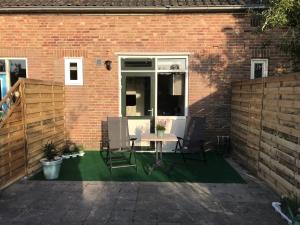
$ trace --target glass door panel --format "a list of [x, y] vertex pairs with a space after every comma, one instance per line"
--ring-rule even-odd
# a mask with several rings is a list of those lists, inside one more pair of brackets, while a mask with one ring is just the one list
[[[154, 121], [153, 117], [155, 112], [154, 111], [155, 98], [154, 100], [155, 89], [154, 91], [155, 86], [154, 73], [140, 72], [122, 72], [122, 116], [128, 117], [129, 125], [129, 131], [130, 135], [134, 135], [139, 139], [141, 134], [153, 132], [154, 126]], [[150, 146], [150, 142], [141, 142], [137, 141], [136, 146]]]
[[6, 75], [0, 74], [0, 92], [1, 90], [0, 99], [1, 99], [5, 96], [7, 91], [6, 90]]
[[151, 95], [150, 91], [151, 87], [151, 81], [150, 77], [126, 77], [126, 100], [125, 105], [126, 103], [125, 112], [126, 116], [150, 116], [151, 109], [150, 98], [151, 100]]

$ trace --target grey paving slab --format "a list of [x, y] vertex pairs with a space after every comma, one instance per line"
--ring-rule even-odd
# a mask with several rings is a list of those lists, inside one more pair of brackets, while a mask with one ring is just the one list
[[215, 184], [193, 183], [169, 183], [147, 182], [101, 182], [45, 181], [38, 181], [22, 180], [0, 192], [0, 225], [17, 225], [21, 224], [36, 225], [54, 225], [58, 224], [79, 225], [184, 225], [282, 225], [286, 223], [272, 210], [271, 201], [276, 201], [280, 198], [263, 182], [244, 171], [230, 159], [231, 164], [238, 170], [247, 182], [246, 184]]

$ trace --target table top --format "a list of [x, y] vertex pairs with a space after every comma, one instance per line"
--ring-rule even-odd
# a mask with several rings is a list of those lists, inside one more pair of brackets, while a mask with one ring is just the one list
[[161, 137], [157, 136], [157, 134], [152, 133], [150, 134], [142, 134], [141, 137], [141, 141], [157, 141], [168, 142], [168, 141], [172, 142], [172, 141], [176, 142], [177, 140], [177, 136], [174, 134], [165, 134]]

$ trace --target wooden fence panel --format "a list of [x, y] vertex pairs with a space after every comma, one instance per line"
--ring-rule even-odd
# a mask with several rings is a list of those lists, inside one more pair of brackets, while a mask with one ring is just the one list
[[255, 172], [280, 193], [297, 195], [299, 198], [300, 180], [300, 88], [300, 74], [281, 77], [273, 77], [257, 80], [234, 82], [232, 85], [232, 122], [231, 131], [233, 151], [236, 156], [250, 169]]
[[231, 122], [231, 135], [233, 148], [238, 151], [235, 151], [236, 155], [242, 163], [246, 165], [250, 170], [255, 171], [257, 168], [260, 138], [260, 124], [262, 99], [260, 98], [262, 91], [262, 83], [256, 82], [235, 82], [232, 86], [232, 99]]
[[37, 81], [26, 80], [24, 88], [25, 96], [24, 100], [25, 130], [27, 142], [28, 170], [28, 174], [40, 168], [40, 164], [39, 160], [43, 157], [43, 153], [42, 146], [51, 140], [61, 151], [65, 141], [64, 106], [64, 87], [62, 84], [53, 82]]
[[64, 85], [60, 83], [27, 79], [22, 79], [18, 90], [21, 94], [21, 98], [14, 105], [0, 129], [0, 189], [1, 189], [24, 176], [40, 169], [40, 160], [44, 155], [42, 147], [50, 140], [57, 146], [59, 150], [62, 150], [65, 141], [64, 98]]
[[7, 119], [4, 125], [0, 130], [0, 188], [5, 187], [26, 175], [26, 159], [25, 144], [23, 120], [22, 113], [21, 100], [14, 105], [14, 110], [11, 114]]

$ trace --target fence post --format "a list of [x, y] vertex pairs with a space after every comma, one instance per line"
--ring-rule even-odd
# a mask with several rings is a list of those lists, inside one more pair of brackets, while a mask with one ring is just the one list
[[25, 92], [25, 80], [22, 80], [20, 84], [20, 89], [19, 87], [21, 102], [21, 109], [23, 125], [24, 141], [24, 145], [25, 163], [25, 171], [26, 177], [28, 174], [28, 156], [27, 139], [26, 122], [26, 104], [25, 99], [26, 97]]

